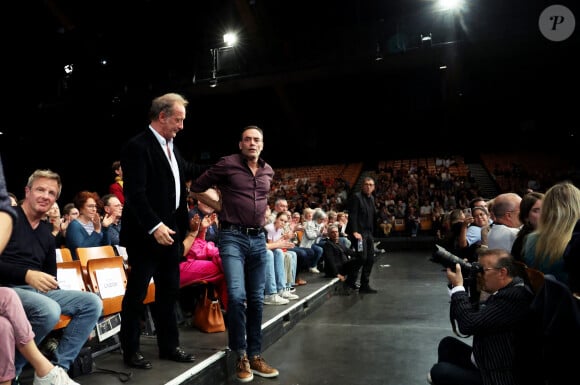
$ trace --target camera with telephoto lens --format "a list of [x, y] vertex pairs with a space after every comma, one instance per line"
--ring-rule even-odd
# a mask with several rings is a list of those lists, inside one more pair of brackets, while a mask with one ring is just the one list
[[432, 255], [430, 259], [432, 262], [441, 264], [443, 267], [448, 268], [455, 270], [455, 265], [459, 264], [461, 268], [462, 274], [465, 278], [471, 277], [475, 277], [479, 272], [483, 272], [482, 266], [477, 262], [470, 263], [459, 257], [451, 253], [444, 248], [438, 245], [435, 245], [436, 249]]
[[464, 286], [468, 292], [472, 302], [477, 302], [479, 298], [479, 292], [477, 282], [477, 274], [483, 271], [483, 267], [477, 262], [470, 263], [459, 257], [451, 253], [444, 248], [438, 245], [435, 245], [436, 248], [429, 261], [440, 264], [445, 268], [449, 268], [455, 271], [456, 264], [459, 264], [461, 268], [461, 272], [464, 280]]

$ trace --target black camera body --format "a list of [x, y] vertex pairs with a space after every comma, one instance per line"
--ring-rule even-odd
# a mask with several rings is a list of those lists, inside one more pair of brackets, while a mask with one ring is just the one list
[[444, 248], [438, 245], [435, 245], [436, 248], [430, 259], [432, 262], [437, 263], [446, 268], [455, 269], [456, 264], [460, 265], [465, 287], [469, 295], [471, 301], [474, 305], [478, 303], [480, 295], [480, 293], [477, 282], [477, 274], [484, 271], [482, 266], [477, 262], [470, 263], [459, 257], [451, 253]]

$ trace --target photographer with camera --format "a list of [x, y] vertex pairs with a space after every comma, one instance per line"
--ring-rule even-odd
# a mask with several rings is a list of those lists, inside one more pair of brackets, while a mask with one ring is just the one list
[[[533, 341], [527, 337], [530, 304], [534, 294], [525, 286], [522, 278], [516, 276], [518, 271], [513, 258], [505, 249], [482, 249], [479, 253], [478, 261], [471, 264], [458, 262], [451, 268], [448, 262], [461, 259], [440, 250], [435, 253], [444, 258], [433, 261], [444, 264], [451, 289], [450, 317], [453, 323], [457, 325], [462, 337], [473, 336], [472, 346], [455, 337], [447, 336], [440, 341], [438, 348], [438, 361], [431, 369], [428, 375], [428, 382], [438, 385], [464, 385], [468, 384], [497, 385], [505, 385], [534, 384], [534, 373], [528, 368], [533, 367]], [[471, 272], [475, 269], [480, 289], [490, 294], [486, 301], [477, 306], [471, 301], [465, 288], [462, 270], [467, 264]]]

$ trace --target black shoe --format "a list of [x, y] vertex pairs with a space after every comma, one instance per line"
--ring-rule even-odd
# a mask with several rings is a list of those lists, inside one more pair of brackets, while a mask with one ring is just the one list
[[374, 294], [379, 292], [377, 290], [372, 288], [369, 286], [361, 286], [359, 290], [359, 293], [365, 293]]
[[345, 286], [351, 289], [352, 290], [358, 290], [360, 287], [361, 286], [356, 283], [349, 283], [345, 282]]
[[184, 363], [189, 362], [194, 362], [195, 359], [194, 355], [187, 353], [180, 347], [176, 347], [174, 350], [168, 353], [160, 353], [159, 358], [162, 359], [171, 360], [176, 362], [180, 362]]
[[125, 364], [130, 367], [140, 369], [151, 369], [152, 365], [150, 361], [146, 360], [142, 354], [139, 352], [135, 353], [129, 357], [125, 357], [124, 360]]

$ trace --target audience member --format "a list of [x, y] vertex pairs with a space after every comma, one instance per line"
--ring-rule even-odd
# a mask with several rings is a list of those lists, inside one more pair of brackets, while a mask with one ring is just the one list
[[15, 358], [15, 346], [18, 351], [30, 364], [34, 369], [34, 376], [33, 385], [78, 385], [78, 383], [72, 380], [62, 367], [53, 365], [39, 350], [34, 340], [34, 334], [19, 297], [13, 289], [0, 286], [0, 385], [10, 385], [16, 376], [14, 364]]
[[11, 236], [14, 225], [14, 223], [17, 219], [16, 211], [13, 207], [9, 194], [7, 191], [2, 161], [0, 157], [0, 254], [3, 251]]
[[62, 247], [60, 246], [65, 246], [66, 240], [63, 234], [62, 225], [62, 220], [59, 206], [57, 202], [55, 202], [47, 213], [45, 220], [50, 225], [52, 234], [55, 238], [55, 244], [57, 248]]
[[156, 331], [156, 336], [159, 358], [188, 363], [196, 360], [193, 355], [184, 351], [179, 342], [179, 333], [175, 309], [178, 304], [180, 277], [179, 263], [182, 257], [183, 238], [188, 229], [186, 180], [194, 178], [195, 168], [183, 158], [174, 143], [175, 136], [183, 129], [188, 101], [178, 94], [170, 93], [154, 98], [149, 111], [150, 125], [127, 141], [121, 151], [121, 162], [123, 169], [123, 188], [125, 199], [120, 237], [121, 246], [126, 248], [130, 270], [122, 303], [120, 339], [125, 364], [133, 368], [150, 369], [153, 365], [140, 352], [141, 321], [144, 308], [143, 304], [152, 278], [155, 284], [155, 304], [151, 308]]
[[262, 130], [256, 126], [248, 126], [243, 129], [238, 145], [241, 153], [223, 157], [191, 183], [191, 192], [200, 193], [216, 185], [222, 195], [222, 208], [218, 215], [221, 223], [219, 247], [228, 289], [229, 308], [227, 314], [228, 346], [237, 356], [236, 376], [240, 382], [252, 381], [254, 373], [263, 377], [275, 377], [279, 375], [278, 370], [267, 364], [262, 356], [262, 319], [265, 282], [266, 237], [263, 230], [270, 188], [274, 173], [273, 168], [260, 157], [264, 144]]
[[529, 385], [533, 375], [524, 356], [531, 353], [523, 341], [530, 337], [525, 335], [533, 293], [524, 284], [522, 278], [516, 276], [517, 269], [512, 256], [505, 249], [484, 249], [478, 257], [482, 270], [479, 274], [481, 289], [490, 294], [485, 302], [476, 309], [464, 287], [464, 280], [459, 263], [453, 269], [447, 268], [447, 275], [451, 288], [450, 293], [451, 297], [450, 314], [453, 323], [457, 324], [459, 332], [466, 336], [472, 336], [472, 345], [451, 336], [444, 337], [440, 342], [438, 348], [438, 361], [430, 370], [428, 377], [429, 383], [451, 385], [480, 384], [488, 385], [507, 384]]
[[62, 235], [65, 239], [66, 244], [66, 231], [70, 222], [78, 218], [79, 214], [79, 210], [75, 207], [73, 202], [69, 202], [63, 206], [61, 223]]
[[102, 221], [104, 225], [104, 223], [109, 223], [109, 218], [111, 223], [107, 226], [108, 230], [109, 243], [116, 246], [120, 245], [121, 218], [122, 218], [123, 205], [115, 194], [108, 194], [102, 197], [103, 209], [104, 213]]
[[561, 182], [552, 186], [546, 192], [542, 204], [540, 216], [536, 230], [525, 237], [523, 248], [523, 260], [526, 265], [541, 271], [545, 274], [552, 274], [561, 282], [568, 285], [568, 273], [565, 268], [563, 256], [568, 244], [572, 237], [576, 225], [580, 218], [580, 190], [569, 182]]
[[346, 292], [359, 289], [356, 283], [359, 270], [361, 266], [361, 260], [355, 257], [354, 252], [350, 249], [345, 247], [339, 240], [339, 230], [337, 225], [330, 225], [328, 230], [329, 238], [327, 242], [323, 245], [325, 260], [325, 276], [329, 278], [337, 278], [344, 283]]
[[109, 193], [115, 195], [119, 200], [122, 205], [124, 205], [125, 201], [124, 191], [123, 186], [123, 173], [121, 163], [118, 159], [112, 163], [112, 169], [114, 176], [114, 182], [109, 185]]
[[[264, 303], [273, 305], [286, 304], [288, 300], [297, 300], [299, 296], [291, 292], [292, 278], [292, 271], [296, 272], [297, 257], [295, 253], [289, 249], [294, 247], [294, 245], [285, 234], [285, 225], [288, 221], [288, 216], [285, 211], [280, 211], [273, 222], [263, 226], [266, 232], [267, 242], [267, 247], [270, 252], [266, 267], [266, 285]], [[286, 271], [286, 266], [290, 267], [290, 271]]]
[[509, 252], [510, 251], [521, 226], [519, 216], [521, 197], [515, 193], [503, 193], [494, 198], [492, 209], [494, 214], [493, 225], [487, 235], [487, 246], [492, 249], [503, 249]]
[[308, 266], [308, 270], [312, 273], [319, 274], [320, 272], [317, 266], [323, 255], [323, 250], [321, 246], [317, 244], [317, 240], [322, 236], [325, 230], [325, 226], [324, 222], [327, 217], [326, 213], [320, 209], [316, 210], [307, 208], [303, 210], [304, 221], [304, 233], [301, 240], [300, 247], [302, 248], [311, 249], [314, 253], [314, 258], [310, 260], [310, 264]]
[[183, 241], [185, 260], [180, 261], [180, 287], [185, 287], [199, 281], [205, 281], [213, 285], [217, 290], [223, 309], [227, 311], [228, 303], [227, 289], [223, 269], [222, 262], [219, 251], [214, 242], [206, 240], [205, 234], [207, 230], [217, 219], [217, 214], [213, 213], [202, 218], [197, 213], [192, 219], [190, 226], [190, 231]]
[[80, 191], [73, 198], [74, 205], [79, 209], [79, 217], [71, 222], [68, 226], [66, 233], [66, 245], [70, 250], [74, 260], [78, 260], [77, 248], [82, 247], [93, 247], [107, 245], [111, 245], [111, 241], [109, 235], [109, 226], [115, 218], [106, 213], [102, 221], [99, 212], [99, 206], [102, 204], [99, 196], [96, 192], [84, 191]]
[[473, 223], [473, 217], [466, 218], [464, 210], [459, 209], [453, 209], [446, 217], [446, 225], [447, 229], [440, 240], [436, 242], [452, 254], [464, 259], [473, 260], [473, 250], [468, 247], [467, 240], [467, 229], [470, 224]]
[[370, 177], [364, 177], [362, 184], [361, 191], [353, 194], [349, 203], [349, 219], [346, 231], [349, 235], [353, 247], [358, 248], [359, 242], [362, 243], [362, 250], [358, 250], [358, 256], [361, 260], [362, 267], [359, 293], [377, 293], [377, 290], [370, 286], [370, 277], [374, 262], [374, 227], [377, 222], [377, 216], [376, 207], [373, 194], [375, 187], [374, 179]]
[[[215, 209], [202, 202], [198, 200], [195, 206], [189, 212], [189, 220], [191, 220], [195, 214], [198, 214], [201, 219], [212, 214], [215, 212]], [[214, 222], [213, 220], [208, 228], [207, 227], [205, 238], [206, 241], [211, 241], [217, 243], [218, 238], [219, 226], [219, 222], [216, 215]], [[219, 201], [220, 197], [218, 191], [214, 188], [209, 188], [205, 193], [207, 198], [215, 201]]]
[[544, 194], [539, 192], [529, 192], [523, 196], [520, 206], [519, 218], [522, 225], [512, 246], [511, 253], [516, 260], [523, 261], [523, 245], [525, 237], [530, 233], [536, 230], [540, 215], [541, 214], [542, 202]]
[[[102, 300], [95, 293], [59, 289], [56, 277], [56, 256], [55, 241], [50, 231], [50, 225], [42, 220], [59, 196], [62, 188], [60, 176], [49, 170], [35, 170], [29, 178], [25, 190], [25, 197], [21, 206], [16, 207], [18, 218], [9, 243], [0, 257], [0, 284], [13, 287], [20, 298], [33, 329], [37, 345], [52, 330], [62, 314], [70, 316], [72, 321], [63, 330], [62, 337], [54, 353], [54, 362], [67, 371], [91, 333], [102, 313]], [[18, 352], [15, 363], [16, 375], [20, 374], [25, 364], [25, 359]]]

